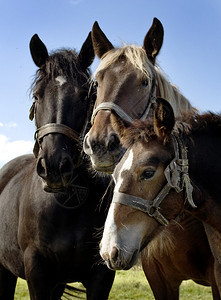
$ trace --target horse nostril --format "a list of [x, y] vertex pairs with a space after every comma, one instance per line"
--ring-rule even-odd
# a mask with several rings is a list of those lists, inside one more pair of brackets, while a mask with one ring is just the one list
[[89, 155], [93, 154], [93, 152], [90, 142], [88, 134], [87, 134], [84, 139], [83, 144], [83, 149], [86, 154]]
[[44, 158], [40, 158], [38, 161], [37, 166], [37, 171], [38, 175], [44, 179], [47, 177], [47, 172], [46, 163]]
[[111, 135], [108, 142], [108, 150], [111, 152], [115, 151], [118, 147], [120, 143], [120, 141], [118, 137], [114, 132], [112, 135], [111, 133]]
[[111, 260], [116, 262], [118, 259], [118, 255], [119, 253], [117, 248], [115, 247], [114, 246], [110, 254], [110, 258]]
[[71, 159], [69, 157], [65, 157], [60, 164], [59, 168], [61, 176], [65, 178], [67, 182], [70, 181], [71, 178], [73, 173], [73, 165]]

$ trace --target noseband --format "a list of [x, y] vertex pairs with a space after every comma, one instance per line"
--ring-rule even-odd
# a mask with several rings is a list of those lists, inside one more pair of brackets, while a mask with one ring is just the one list
[[[42, 143], [42, 139], [46, 136], [50, 134], [61, 134], [76, 142], [78, 145], [81, 141], [82, 135], [84, 136], [89, 124], [89, 116], [91, 115], [94, 104], [93, 98], [94, 89], [91, 87], [88, 92], [87, 101], [90, 105], [87, 114], [86, 121], [83, 127], [83, 132], [79, 133], [67, 125], [54, 123], [49, 123], [38, 128], [36, 120], [36, 102], [35, 99], [30, 109], [30, 113], [29, 117], [32, 121], [35, 117], [35, 124], [37, 129], [34, 135], [35, 141], [33, 152], [35, 157], [37, 158]], [[72, 209], [76, 209], [85, 203], [88, 197], [89, 186], [87, 181], [83, 175], [82, 175], [79, 170], [71, 180], [70, 184], [64, 192], [60, 191], [60, 196], [63, 192], [63, 197], [59, 197], [54, 200], [63, 207]], [[82, 157], [79, 157], [77, 162], [74, 168], [77, 168], [82, 165]], [[68, 198], [65, 197], [65, 193], [68, 193]]]
[[112, 202], [121, 204], [132, 207], [145, 213], [152, 217], [160, 224], [165, 226], [169, 224], [170, 221], [161, 214], [160, 210], [160, 206], [162, 202], [168, 194], [172, 188], [176, 190], [177, 193], [181, 192], [185, 188], [187, 200], [190, 205], [194, 208], [197, 208], [193, 201], [192, 194], [193, 188], [191, 184], [188, 172], [188, 167], [187, 150], [178, 136], [172, 134], [175, 156], [175, 157], [166, 168], [164, 172], [167, 182], [166, 184], [158, 194], [152, 201], [145, 200], [145, 199], [123, 193], [119, 192], [114, 192], [114, 194]]
[[[76, 209], [85, 203], [87, 199], [88, 195], [88, 184], [85, 180], [81, 174], [77, 173], [73, 179], [72, 177], [71, 184], [67, 190], [69, 194], [67, 198], [61, 197], [55, 199], [58, 204], [63, 207], [67, 209]], [[62, 134], [66, 136], [70, 139], [75, 141], [78, 143], [80, 140], [80, 135], [76, 131], [69, 127], [63, 124], [49, 123], [37, 129], [35, 133], [35, 143], [33, 151], [36, 158], [38, 156], [39, 148], [41, 147], [42, 139], [49, 134], [58, 134], [56, 133]], [[77, 166], [81, 165], [81, 159], [78, 160]], [[84, 184], [81, 184], [83, 180]]]
[[[94, 123], [95, 118], [99, 111], [104, 110], [114, 111], [121, 119], [129, 123], [131, 123], [135, 120], [130, 116], [118, 105], [112, 102], [103, 102], [95, 108], [92, 114], [91, 121], [92, 126]], [[147, 117], [149, 113], [151, 107], [156, 101], [156, 89], [157, 85], [155, 80], [155, 83], [152, 88], [147, 106], [144, 111], [142, 115], [139, 119], [141, 120], [145, 120]]]
[[63, 124], [51, 123], [49, 123], [37, 129], [35, 133], [35, 140], [36, 140], [33, 151], [35, 156], [36, 157], [37, 157], [39, 150], [39, 149], [41, 146], [41, 142], [44, 137], [49, 134], [56, 133], [62, 134], [66, 136], [72, 140], [79, 141], [79, 135], [76, 131], [69, 127]]

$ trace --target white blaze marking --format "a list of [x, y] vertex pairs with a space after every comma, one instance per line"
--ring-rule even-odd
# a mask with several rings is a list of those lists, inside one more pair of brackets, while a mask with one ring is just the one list
[[63, 84], [67, 82], [66, 78], [62, 76], [59, 76], [55, 79], [59, 84], [61, 87]]
[[107, 231], [110, 232], [115, 232], [116, 228], [116, 224], [115, 226], [113, 215], [114, 215], [114, 206], [115, 205], [111, 204], [108, 212], [108, 215], [105, 222], [104, 235], [106, 235]]
[[[130, 232], [129, 227], [123, 224], [123, 237], [121, 234], [116, 224], [115, 223], [114, 217], [115, 213], [115, 203], [111, 203], [106, 220], [102, 239], [101, 244], [101, 248], [100, 253], [103, 259], [108, 260], [106, 259], [111, 259], [112, 252], [114, 248], [114, 247], [119, 248], [126, 244], [126, 246], [131, 237], [133, 237]], [[127, 170], [131, 169], [133, 163], [133, 159], [134, 155], [132, 150], [130, 150], [127, 157], [124, 162], [120, 170], [119, 171], [118, 179], [116, 183], [115, 190], [115, 191], [119, 191], [120, 188], [123, 181], [122, 173]], [[116, 180], [116, 178], [113, 174], [114, 180]], [[132, 247], [133, 248], [134, 247], [130, 246], [129, 249]], [[128, 232], [129, 234], [129, 239], [128, 236]], [[128, 251], [129, 255], [131, 254]]]
[[128, 156], [124, 162], [121, 169], [120, 168], [117, 184], [116, 182], [115, 190], [116, 192], [119, 191], [120, 188], [122, 183], [123, 183], [123, 180], [122, 175], [123, 171], [128, 170], [132, 167], [133, 159], [133, 155], [134, 157], [133, 153], [132, 149], [131, 149], [128, 155]]
[[116, 234], [117, 228], [114, 221], [114, 205], [113, 202], [110, 206], [107, 217], [105, 223], [103, 234], [101, 242], [101, 246], [100, 253], [103, 259], [106, 260], [110, 257], [110, 254], [113, 247], [116, 246], [116, 242], [115, 237], [116, 239]]

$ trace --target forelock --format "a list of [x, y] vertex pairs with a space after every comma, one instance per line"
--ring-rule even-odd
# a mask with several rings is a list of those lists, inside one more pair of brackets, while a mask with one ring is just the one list
[[98, 67], [95, 71], [94, 73], [94, 77], [96, 77], [97, 73], [106, 69], [111, 65], [116, 62], [122, 59], [122, 58], [126, 58], [134, 67], [141, 71], [143, 75], [149, 79], [151, 84], [155, 76], [155, 70], [152, 64], [149, 60], [144, 49], [143, 48], [136, 45], [126, 45], [126, 44], [122, 47], [113, 49], [104, 54]]

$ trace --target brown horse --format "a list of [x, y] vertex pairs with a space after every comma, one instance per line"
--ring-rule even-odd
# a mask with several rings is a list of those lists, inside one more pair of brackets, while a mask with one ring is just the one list
[[131, 122], [135, 119], [146, 119], [153, 103], [157, 96], [163, 97], [171, 103], [176, 115], [180, 115], [182, 110], [192, 110], [193, 108], [189, 102], [166, 78], [155, 63], [156, 58], [162, 46], [164, 32], [163, 27], [159, 20], [155, 18], [151, 27], [144, 38], [143, 47], [139, 47], [135, 45], [126, 45], [123, 47], [115, 48], [100, 29], [96, 21], [92, 30], [92, 39], [95, 52], [101, 60], [100, 64], [95, 72], [97, 91], [97, 95], [96, 106], [92, 118], [92, 127], [86, 136], [84, 142], [84, 152], [90, 156], [93, 168], [99, 171], [107, 173], [111, 173], [124, 152], [117, 134], [114, 130], [111, 124], [111, 118], [113, 114], [117, 114], [127, 122]]
[[[142, 121], [137, 121], [127, 129], [122, 121], [116, 119], [115, 128], [123, 140], [123, 145], [128, 149], [113, 173], [116, 183], [113, 199], [108, 215], [101, 244], [101, 255], [110, 267], [114, 269], [129, 269], [136, 261], [139, 253], [149, 240], [151, 244], [160, 239], [163, 246], [167, 245], [167, 240], [172, 234], [167, 232], [172, 228], [179, 231], [179, 237], [175, 236], [175, 251], [189, 262], [194, 258], [191, 254], [199, 237], [198, 232], [204, 236], [204, 241], [199, 241], [199, 247], [195, 253], [198, 262], [195, 268], [208, 268], [207, 261], [203, 257], [206, 250], [210, 258], [209, 247], [204, 233], [195, 224], [188, 232], [177, 228], [177, 222], [185, 229], [185, 222], [189, 222], [186, 214], [191, 214], [202, 220], [205, 228], [214, 259], [214, 271], [211, 270], [212, 276], [210, 283], [213, 290], [214, 276], [220, 293], [220, 244], [221, 220], [220, 200], [221, 188], [219, 180], [221, 173], [220, 153], [221, 149], [221, 116], [210, 113], [200, 115], [196, 113], [185, 115], [182, 120], [175, 122], [173, 110], [169, 103], [163, 99], [158, 99], [154, 112], [154, 120]], [[187, 245], [191, 251], [185, 254], [180, 247], [180, 243], [187, 233]], [[169, 258], [177, 262], [178, 257]], [[198, 223], [196, 219], [191, 221]], [[220, 298], [217, 294], [213, 296]]]
[[[97, 88], [97, 105], [92, 118], [93, 125], [84, 142], [84, 150], [91, 158], [95, 169], [107, 172], [111, 172], [123, 153], [117, 134], [111, 123], [114, 113], [129, 123], [136, 118], [145, 119], [149, 113], [150, 103], [155, 100], [155, 96], [162, 95], [170, 101], [178, 116], [184, 110], [192, 109], [190, 104], [178, 91], [175, 87], [168, 82], [155, 63], [156, 57], [160, 50], [163, 39], [163, 27], [158, 20], [154, 19], [153, 24], [145, 38], [143, 48], [135, 46], [126, 46], [115, 50], [96, 22], [93, 27], [92, 38], [95, 52], [101, 59], [101, 63], [95, 73]], [[219, 299], [214, 282], [213, 267], [213, 261], [202, 224], [188, 215], [184, 214], [181, 221], [182, 229], [177, 226], [170, 226], [163, 230], [159, 238], [152, 241], [142, 253], [142, 264], [147, 278], [157, 299], [177, 299], [179, 294], [179, 286], [182, 280], [190, 278], [203, 280], [212, 286], [214, 298]], [[168, 236], [166, 245], [161, 241]], [[197, 257], [198, 249], [201, 251], [201, 255]]]

